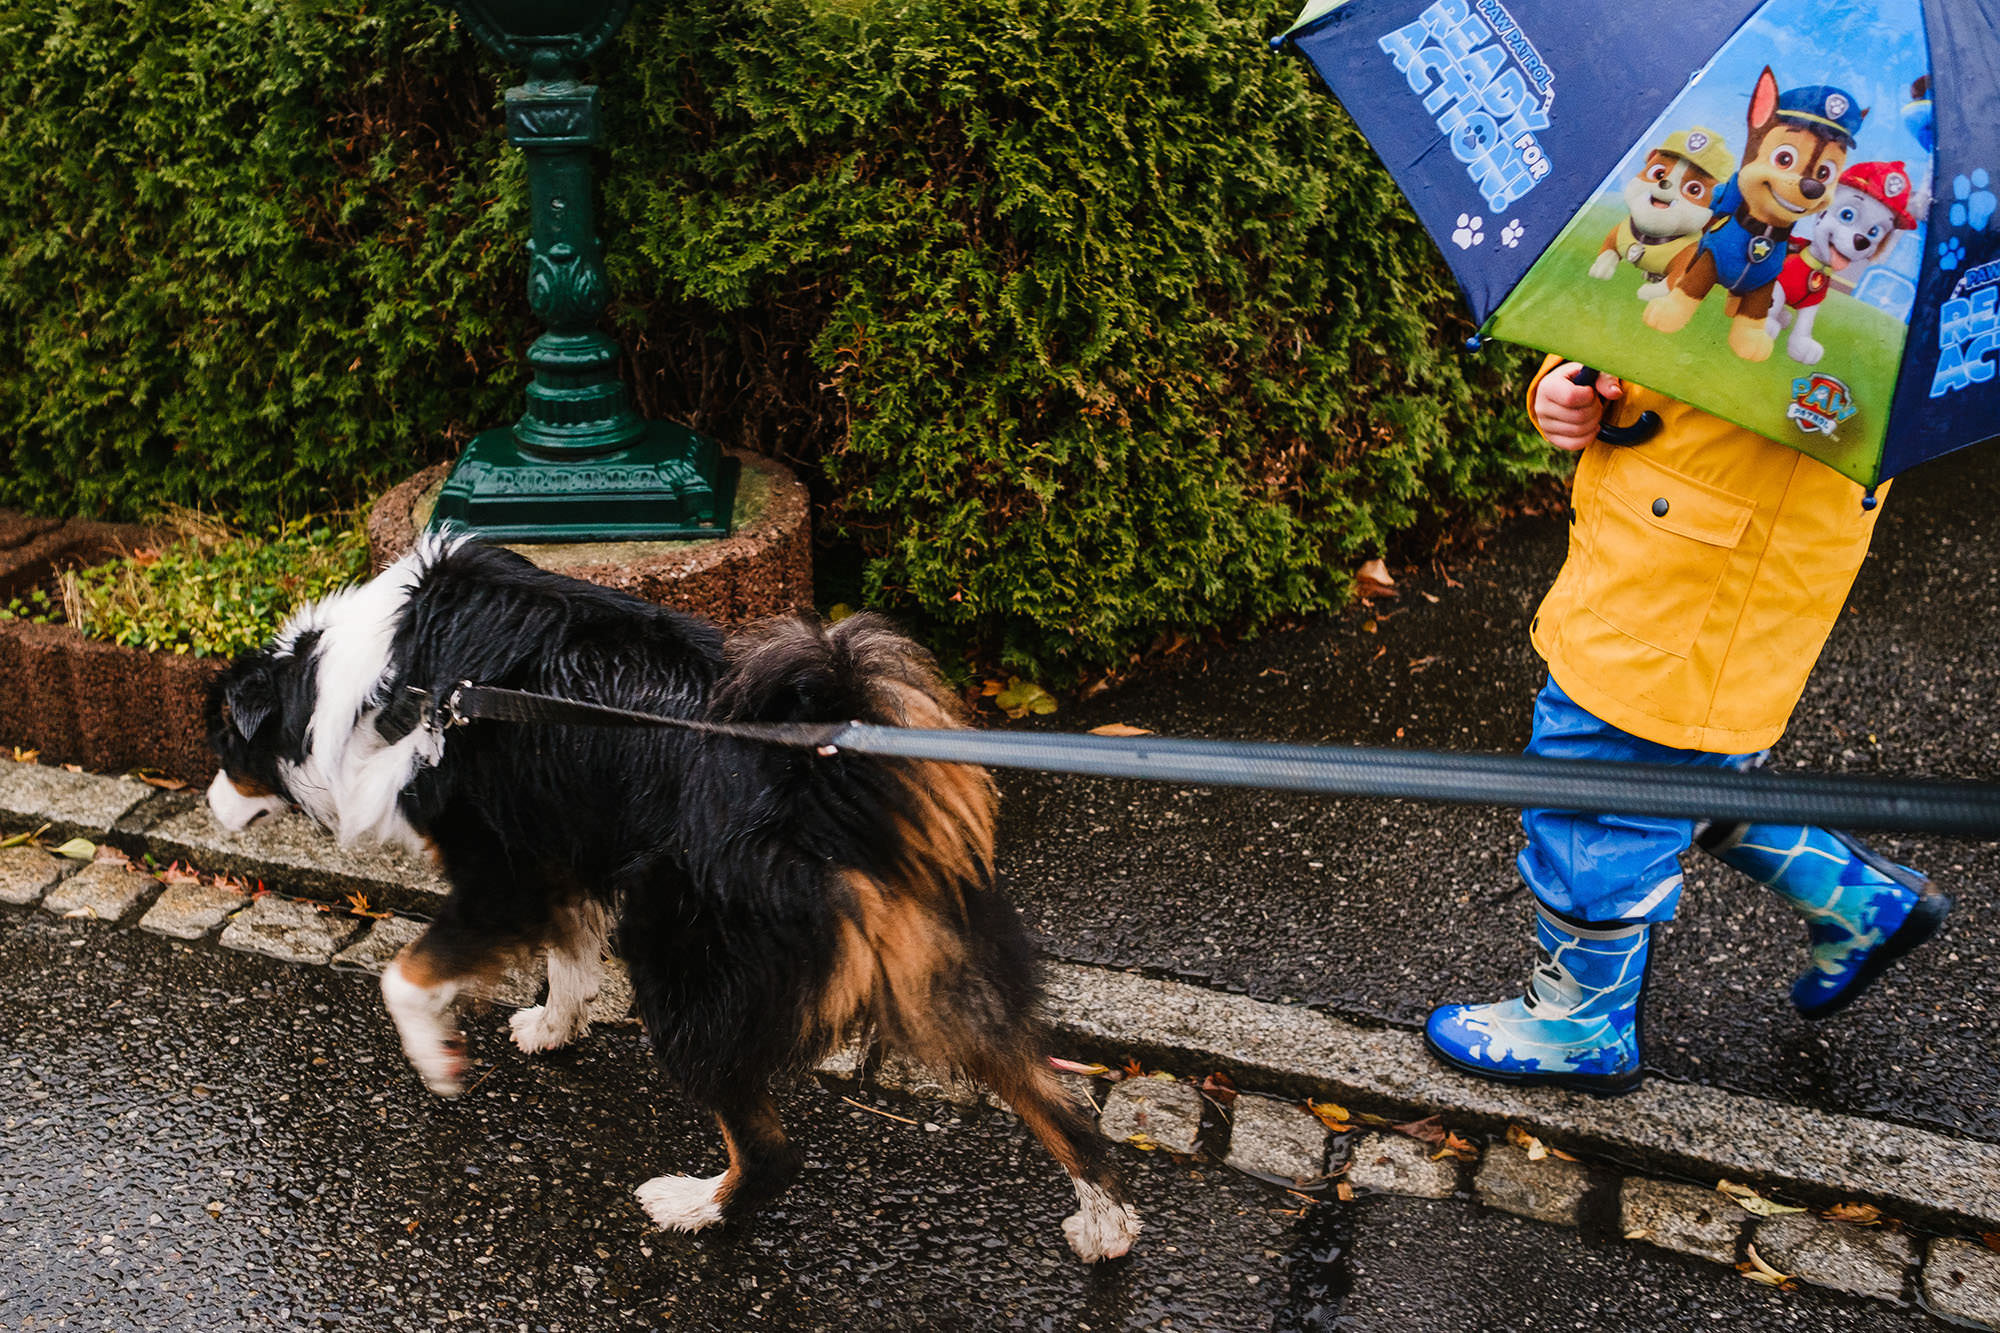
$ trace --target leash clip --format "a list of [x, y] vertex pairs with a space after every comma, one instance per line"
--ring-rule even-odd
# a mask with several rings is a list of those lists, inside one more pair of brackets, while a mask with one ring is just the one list
[[448, 730], [452, 728], [465, 725], [473, 720], [463, 712], [460, 705], [462, 694], [473, 686], [469, 678], [458, 682], [444, 701], [441, 711], [441, 719], [438, 724], [440, 730]]

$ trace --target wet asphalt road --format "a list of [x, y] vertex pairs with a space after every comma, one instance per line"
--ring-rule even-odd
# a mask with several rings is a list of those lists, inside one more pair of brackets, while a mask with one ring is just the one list
[[[1415, 1027], [1434, 1004], [1517, 994], [1530, 964], [1530, 904], [1511, 869], [1521, 835], [1512, 812], [1003, 774], [1002, 873], [1053, 953], [1324, 1008], [1348, 1018]], [[1945, 934], [1890, 974], [1861, 1005], [1815, 1028], [1794, 1015], [1785, 992], [1805, 961], [1803, 927], [1768, 891], [1693, 853], [1681, 918], [1658, 936], [1648, 1012], [1648, 1063], [1660, 1073], [1810, 1105], [2000, 1139], [2000, 1072], [1994, 970], [2000, 963], [2000, 848], [1933, 838], [1875, 838], [1880, 848], [1933, 874], [1958, 900]], [[1401, 597], [1232, 648], [1190, 650], [1179, 665], [1065, 710], [1041, 724], [1072, 731], [1119, 721], [1167, 734], [1506, 752], [1526, 743], [1532, 700], [1546, 673], [1527, 641], [1528, 621], [1564, 555], [1563, 517], [1512, 521], [1477, 554], [1440, 569], [1396, 570]], [[1774, 761], [1826, 770], [1994, 778], [2000, 753], [2000, 452], [1969, 452], [1927, 465], [1896, 482], [1853, 597]]]
[[750, 1227], [686, 1239], [649, 1232], [628, 1190], [659, 1170], [719, 1167], [716, 1137], [652, 1075], [633, 1026], [602, 1029], [574, 1052], [531, 1060], [506, 1045], [496, 1012], [473, 1020], [474, 1085], [455, 1103], [430, 1098], [403, 1064], [371, 978], [174, 943], [125, 928], [0, 907], [0, 1328], [145, 1330], [338, 1329], [608, 1330], [625, 1328], [868, 1330], [1046, 1329], [1361, 1330], [1391, 1333], [1717, 1327], [1870, 1331], [1943, 1329], [1923, 1312], [1805, 1290], [1773, 1293], [1716, 1266], [1516, 1219], [1458, 1200], [1429, 1204], [1383, 1197], [1311, 1207], [1216, 1165], [1121, 1153], [1149, 1227], [1130, 1259], [1088, 1271], [1070, 1258], [1057, 1229], [1070, 1193], [1009, 1116], [859, 1093], [917, 1126], [858, 1110], [813, 1083], [791, 1090], [783, 1104], [809, 1162], [796, 1188]]

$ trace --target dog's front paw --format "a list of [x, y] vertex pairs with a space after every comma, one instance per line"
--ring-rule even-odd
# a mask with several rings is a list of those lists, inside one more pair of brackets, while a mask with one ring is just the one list
[[1817, 365], [1824, 358], [1825, 350], [1822, 344], [1808, 336], [1795, 332], [1787, 342], [1787, 352], [1791, 358], [1802, 365], [1811, 366]]
[[1588, 271], [1590, 278], [1601, 280], [1609, 280], [1615, 275], [1618, 264], [1618, 255], [1613, 249], [1600, 252]]
[[587, 1010], [576, 1015], [552, 1014], [546, 1004], [517, 1011], [510, 1019], [511, 1038], [521, 1051], [532, 1054], [562, 1048], [589, 1032]]
[[1648, 304], [1643, 316], [1644, 321], [1649, 327], [1664, 333], [1675, 333], [1682, 329], [1692, 318], [1699, 305], [1696, 300], [1677, 290], [1671, 290]]
[[1766, 334], [1763, 319], [1742, 319], [1732, 323], [1729, 338], [1730, 348], [1742, 359], [1754, 362], [1763, 362], [1771, 356], [1776, 342]]
[[429, 1090], [438, 1097], [452, 1098], [459, 1096], [464, 1090], [463, 1077], [468, 1064], [463, 1033], [440, 1029], [434, 1040], [415, 1043], [405, 1040], [405, 1054]]
[[668, 1175], [655, 1178], [636, 1187], [634, 1194], [650, 1219], [661, 1229], [688, 1232], [700, 1230], [722, 1221], [722, 1209], [717, 1197], [725, 1175], [703, 1178], [681, 1175]]
[[1669, 289], [1663, 278], [1656, 278], [1644, 282], [1636, 291], [1637, 299], [1648, 302], [1653, 301], [1666, 294]]

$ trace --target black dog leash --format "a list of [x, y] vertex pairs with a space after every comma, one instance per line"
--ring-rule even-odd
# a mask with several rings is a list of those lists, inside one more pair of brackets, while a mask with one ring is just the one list
[[2000, 837], [2000, 784], [1819, 774], [1788, 775], [1604, 761], [1209, 740], [903, 728], [863, 723], [722, 723], [675, 718], [462, 681], [435, 709], [422, 691], [408, 690], [377, 722], [451, 728], [476, 721], [661, 727], [832, 754], [837, 752], [1208, 786], [1235, 786], [1321, 794], [1661, 816]]

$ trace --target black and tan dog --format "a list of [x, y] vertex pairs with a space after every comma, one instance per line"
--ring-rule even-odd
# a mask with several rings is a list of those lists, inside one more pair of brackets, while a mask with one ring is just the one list
[[959, 706], [921, 649], [869, 615], [825, 627], [805, 618], [782, 620], [732, 640], [692, 617], [538, 569], [515, 554], [463, 540], [429, 540], [373, 581], [302, 608], [270, 647], [234, 662], [211, 695], [210, 734], [223, 763], [208, 797], [218, 821], [234, 829], [292, 802], [343, 839], [388, 839], [434, 851], [452, 887], [431, 925], [384, 973], [381, 989], [410, 1061], [434, 1093], [460, 1093], [466, 1056], [452, 1010], [467, 988], [539, 948], [548, 950], [548, 1001], [513, 1017], [513, 1041], [526, 1052], [558, 1048], [584, 1033], [604, 948], [613, 933], [632, 974], [637, 1007], [665, 1072], [720, 1123], [729, 1165], [716, 1176], [663, 1175], [637, 1186], [638, 1203], [659, 1227], [688, 1231], [743, 1217], [787, 1187], [801, 1164], [767, 1085], [775, 1074], [810, 1068], [857, 1028], [871, 1028], [921, 1061], [970, 1074], [998, 1091], [1071, 1176], [1080, 1208], [1063, 1226], [1075, 1253], [1092, 1262], [1125, 1254], [1140, 1228], [1094, 1126], [1055, 1081], [1038, 1017], [1034, 951], [1017, 914], [992, 881], [995, 787], [980, 768], [791, 751], [654, 729], [477, 723], [450, 730], [389, 720], [412, 687], [440, 700], [462, 679], [683, 718], [737, 721], [863, 721], [919, 727], [961, 726]]
[[1766, 66], [1753, 91], [1747, 119], [1749, 134], [1740, 169], [1714, 199], [1714, 218], [1697, 246], [1680, 253], [1666, 273], [1667, 292], [1648, 305], [1644, 317], [1648, 326], [1669, 334], [1684, 329], [1708, 294], [1719, 285], [1728, 293], [1729, 345], [1738, 356], [1751, 361], [1768, 360], [1775, 343], [1764, 327], [1788, 254], [1792, 228], [1826, 207], [1866, 112], [1844, 90], [1822, 85], [1780, 92], [1774, 72]]

